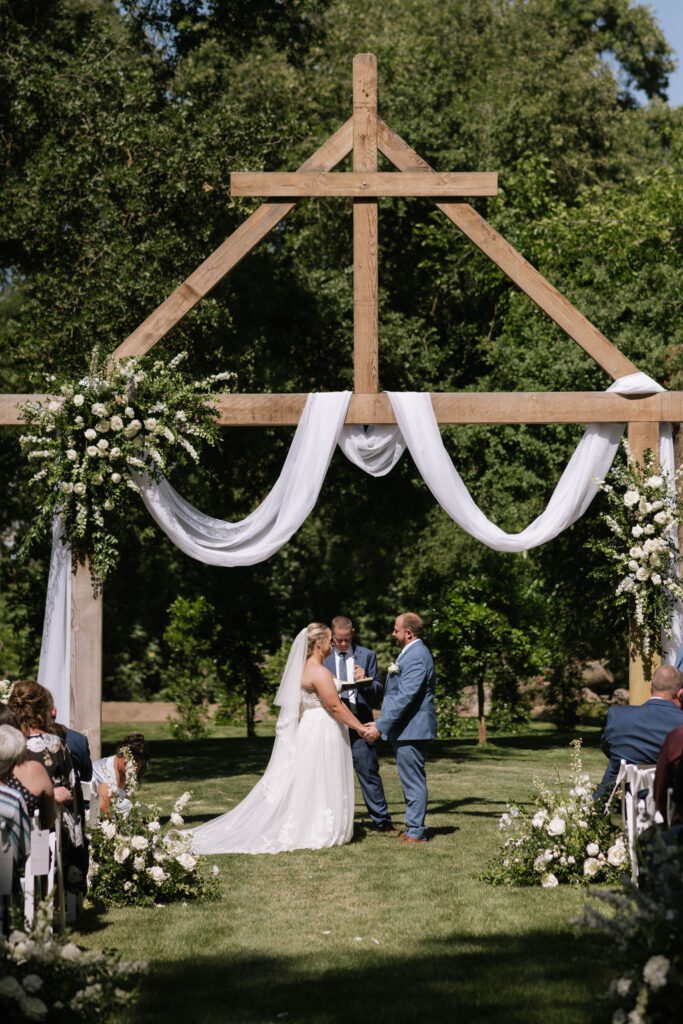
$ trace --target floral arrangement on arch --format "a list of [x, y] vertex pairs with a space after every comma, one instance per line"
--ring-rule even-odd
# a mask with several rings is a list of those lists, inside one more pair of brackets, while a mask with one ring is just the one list
[[0, 679], [0, 702], [7, 703], [8, 700], [12, 692], [14, 686], [13, 682], [7, 679]]
[[606, 936], [609, 957], [619, 972], [610, 983], [606, 996], [612, 1008], [611, 1024], [669, 1024], [683, 1018], [683, 851], [674, 832], [657, 827], [641, 835], [639, 885], [635, 886], [628, 879], [619, 892], [597, 890], [591, 894], [607, 908], [605, 912], [593, 905], [586, 905], [579, 923]]
[[108, 365], [95, 350], [88, 375], [76, 382], [49, 374], [44, 377], [48, 394], [43, 402], [30, 401], [21, 406], [21, 416], [28, 429], [20, 438], [23, 451], [36, 469], [30, 481], [36, 495], [37, 515], [19, 550], [25, 555], [35, 541], [50, 532], [55, 515], [61, 518], [64, 539], [71, 544], [74, 565], [89, 563], [96, 591], [117, 562], [117, 534], [139, 489], [134, 474], [145, 473], [155, 479], [169, 475], [175, 467], [198, 462], [202, 446], [217, 443], [217, 410], [210, 390], [220, 381], [224, 390], [235, 375], [223, 373], [194, 381], [179, 369], [187, 354], [182, 352], [168, 362], [132, 357]]
[[[177, 901], [188, 901], [215, 897], [217, 889], [215, 878], [220, 870], [214, 865], [210, 874], [202, 866], [203, 859], [191, 854], [191, 835], [178, 829], [185, 823], [181, 813], [192, 796], [188, 791], [176, 800], [169, 821], [162, 827], [158, 810], [155, 805], [148, 806], [149, 814], [145, 815], [135, 794], [136, 787], [135, 770], [132, 760], [126, 755], [126, 787], [133, 808], [127, 813], [116, 810], [116, 797], [112, 799], [111, 816], [100, 820], [90, 835], [90, 864], [88, 876], [88, 898], [97, 906], [157, 905]], [[111, 792], [116, 794], [116, 782], [112, 779]]]
[[11, 931], [8, 937], [0, 936], [0, 1018], [10, 1024], [16, 1021], [42, 1021], [52, 1024], [109, 1020], [124, 1007], [130, 1006], [136, 997], [140, 975], [148, 969], [145, 961], [124, 962], [118, 953], [82, 949], [65, 934], [53, 934], [51, 923], [53, 909], [50, 901], [46, 900], [38, 906], [34, 922], [30, 928], [21, 927]]
[[635, 461], [627, 441], [623, 441], [627, 463], [612, 467], [607, 481], [600, 482], [600, 487], [607, 495], [610, 511], [602, 517], [612, 535], [611, 541], [599, 541], [595, 544], [615, 565], [618, 581], [615, 592], [616, 604], [626, 607], [633, 626], [633, 652], [643, 657], [648, 675], [655, 647], [658, 651], [662, 630], [671, 637], [671, 613], [675, 600], [683, 598], [683, 590], [678, 569], [679, 555], [675, 533], [681, 520], [681, 504], [676, 489], [682, 470], [676, 471], [673, 479], [664, 473], [651, 450], [645, 452], [643, 465]]
[[583, 771], [580, 739], [572, 742], [570, 790], [566, 794], [558, 777], [558, 789], [552, 790], [539, 780], [534, 780], [537, 792], [532, 799], [536, 809], [533, 813], [511, 804], [499, 820], [499, 827], [505, 838], [500, 853], [488, 866], [482, 877], [493, 884], [536, 885], [551, 888], [563, 883], [579, 885], [597, 882], [618, 883], [629, 864], [628, 851], [620, 828], [613, 825], [603, 811], [603, 802], [593, 800], [590, 776]]

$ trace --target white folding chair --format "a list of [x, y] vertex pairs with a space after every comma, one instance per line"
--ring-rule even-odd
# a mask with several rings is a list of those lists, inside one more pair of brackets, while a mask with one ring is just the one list
[[10, 919], [10, 908], [12, 900], [14, 863], [14, 849], [4, 822], [0, 819], [0, 934], [8, 932]]
[[[24, 893], [24, 915], [26, 922], [30, 925], [34, 921], [36, 905], [36, 893], [38, 886], [37, 879], [42, 877], [49, 876], [51, 859], [49, 830], [40, 829], [39, 812], [35, 810], [31, 830], [31, 849], [25, 865], [22, 881], [22, 886]], [[48, 892], [51, 887], [48, 883]]]
[[622, 821], [626, 832], [631, 864], [631, 876], [633, 883], [638, 881], [637, 837], [654, 823], [663, 823], [662, 816], [656, 810], [653, 790], [656, 765], [632, 765], [621, 761], [621, 779]]
[[90, 828], [95, 826], [99, 820], [100, 812], [101, 800], [97, 783], [93, 779], [89, 782], [81, 782], [81, 788], [84, 802], [88, 804], [87, 811], [87, 822]]

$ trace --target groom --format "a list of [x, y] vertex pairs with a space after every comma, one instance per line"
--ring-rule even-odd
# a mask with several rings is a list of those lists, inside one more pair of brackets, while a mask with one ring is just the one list
[[436, 716], [434, 706], [435, 675], [433, 661], [429, 651], [421, 639], [423, 624], [419, 615], [405, 612], [396, 618], [392, 636], [401, 650], [396, 662], [389, 667], [381, 713], [372, 729], [372, 738], [391, 739], [396, 755], [397, 767], [406, 803], [406, 829], [401, 844], [412, 844], [426, 841], [425, 819], [427, 800], [425, 757], [427, 741], [436, 736]]

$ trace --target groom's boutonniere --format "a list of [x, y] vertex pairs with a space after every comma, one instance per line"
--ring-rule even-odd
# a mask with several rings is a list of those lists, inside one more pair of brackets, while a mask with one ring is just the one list
[[395, 662], [392, 662], [388, 667], [388, 674], [390, 675], [401, 674], [401, 666]]

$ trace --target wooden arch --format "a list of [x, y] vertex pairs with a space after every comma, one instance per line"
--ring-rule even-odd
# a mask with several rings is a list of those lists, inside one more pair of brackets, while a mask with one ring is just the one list
[[[162, 339], [199, 301], [291, 211], [301, 196], [347, 196], [353, 199], [354, 303], [354, 390], [345, 422], [359, 424], [396, 422], [387, 395], [378, 392], [378, 198], [394, 196], [427, 196], [460, 230], [614, 379], [638, 371], [636, 367], [462, 198], [497, 194], [496, 173], [437, 173], [377, 115], [377, 61], [373, 54], [359, 54], [353, 60], [353, 115], [293, 173], [232, 174], [231, 194], [267, 198], [115, 351], [112, 358], [143, 355]], [[639, 399], [592, 392], [433, 393], [430, 398], [439, 424], [497, 423], [628, 422], [630, 444], [637, 458], [647, 448], [657, 449], [660, 422], [683, 422], [683, 392], [666, 392]], [[95, 757], [100, 751], [102, 603], [93, 597], [88, 569], [79, 568], [72, 585], [71, 709], [73, 726], [87, 733]], [[224, 394], [218, 399], [221, 425], [297, 425], [304, 407], [306, 394]], [[0, 425], [20, 425], [17, 405], [43, 395], [0, 395]], [[630, 661], [630, 702], [641, 703], [650, 693], [639, 662]], [[378, 151], [396, 167], [396, 172], [377, 172]], [[339, 174], [332, 171], [351, 152], [354, 170]]]

